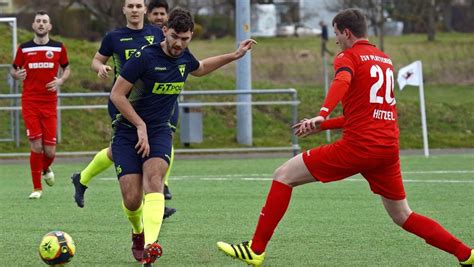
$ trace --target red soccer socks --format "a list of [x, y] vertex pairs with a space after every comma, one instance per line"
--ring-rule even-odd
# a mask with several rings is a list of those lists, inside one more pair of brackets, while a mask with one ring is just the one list
[[33, 184], [34, 190], [42, 190], [41, 177], [43, 162], [43, 153], [38, 153], [31, 151], [30, 152], [30, 166]]
[[404, 224], [403, 229], [416, 235], [424, 239], [427, 243], [431, 245], [447, 252], [457, 257], [459, 261], [463, 261], [470, 257], [471, 249], [451, 234], [446, 230], [437, 222], [431, 219], [413, 212], [408, 218]]
[[262, 209], [252, 241], [251, 248], [256, 254], [260, 254], [264, 252], [268, 243], [272, 236], [275, 229], [287, 210], [291, 197], [292, 191], [292, 187], [283, 183], [273, 180], [265, 205]]

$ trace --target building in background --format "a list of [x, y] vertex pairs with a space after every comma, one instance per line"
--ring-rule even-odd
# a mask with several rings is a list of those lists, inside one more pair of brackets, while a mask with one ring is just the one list
[[[320, 29], [319, 22], [324, 21], [328, 25], [330, 29], [332, 28], [331, 25], [332, 20], [338, 12], [333, 10], [334, 0], [300, 0], [300, 6], [299, 11], [300, 13], [301, 23], [307, 27], [316, 29]], [[330, 37], [334, 36], [334, 31], [330, 30], [328, 32]]]
[[0, 14], [11, 14], [15, 11], [14, 10], [13, 0], [0, 0]]

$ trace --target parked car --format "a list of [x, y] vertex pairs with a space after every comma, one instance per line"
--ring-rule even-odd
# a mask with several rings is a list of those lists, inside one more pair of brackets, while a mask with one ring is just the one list
[[317, 36], [321, 35], [322, 31], [321, 29], [317, 28], [313, 28], [303, 25], [298, 25], [300, 26], [296, 26], [296, 36], [300, 37], [305, 36]]

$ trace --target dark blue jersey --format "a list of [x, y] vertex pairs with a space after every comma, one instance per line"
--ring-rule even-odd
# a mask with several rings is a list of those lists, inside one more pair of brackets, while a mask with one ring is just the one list
[[[146, 23], [143, 28], [139, 30], [131, 29], [127, 27], [119, 28], [108, 33], [107, 34], [102, 41], [101, 46], [98, 51], [102, 55], [108, 57], [112, 57], [114, 62], [114, 82], [119, 75], [124, 64], [132, 55], [136, 51], [147, 45], [154, 43], [160, 43], [164, 38], [161, 28], [155, 27]], [[108, 110], [111, 118], [113, 121], [119, 112], [109, 99], [108, 106]]]
[[[134, 85], [128, 98], [137, 113], [147, 125], [147, 127], [157, 127], [167, 125], [173, 112], [176, 101], [183, 87], [189, 73], [199, 69], [199, 62], [191, 53], [187, 48], [182, 55], [176, 58], [167, 56], [164, 52], [159, 44], [153, 44], [145, 47], [134, 54], [124, 66], [120, 75]], [[114, 124], [129, 127], [134, 127], [122, 116], [118, 116]]]
[[143, 28], [139, 30], [131, 29], [127, 27], [119, 28], [106, 34], [106, 35], [102, 41], [101, 46], [98, 51], [102, 55], [108, 57], [113, 57], [114, 65], [114, 74], [116, 79], [120, 73], [123, 66], [133, 53], [138, 50], [147, 45], [155, 43], [160, 43], [164, 38], [161, 28], [155, 27], [148, 24], [145, 24]]

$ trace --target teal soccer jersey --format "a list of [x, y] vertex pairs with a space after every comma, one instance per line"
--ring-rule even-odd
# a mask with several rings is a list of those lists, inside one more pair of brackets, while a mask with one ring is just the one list
[[[134, 85], [129, 95], [129, 100], [137, 113], [149, 127], [160, 126], [168, 123], [173, 112], [177, 98], [183, 88], [188, 75], [199, 68], [199, 61], [186, 49], [181, 56], [176, 58], [167, 56], [164, 52], [159, 43], [147, 46], [136, 52], [125, 65], [120, 75], [125, 79]], [[123, 116], [117, 116], [116, 125], [126, 125], [126, 127], [133, 127]]]

